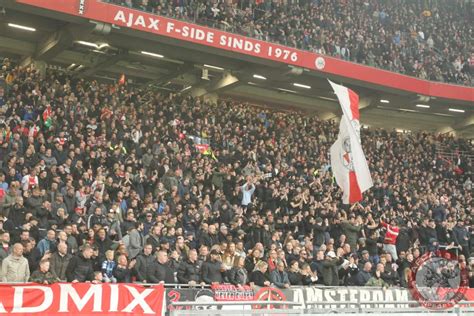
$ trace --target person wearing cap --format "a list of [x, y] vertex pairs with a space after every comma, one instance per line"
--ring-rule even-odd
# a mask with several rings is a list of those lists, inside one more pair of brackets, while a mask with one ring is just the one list
[[185, 234], [185, 244], [191, 249], [197, 249], [197, 242], [194, 237], [194, 233], [191, 231], [187, 231]]
[[328, 286], [339, 286], [339, 280], [338, 271], [337, 267], [342, 264], [344, 260], [333, 251], [328, 251], [326, 254], [324, 259], [321, 264], [322, 268], [322, 274], [324, 278], [324, 284]]
[[164, 251], [168, 253], [170, 252], [170, 245], [169, 241], [165, 239], [161, 239], [160, 241], [160, 245], [158, 250], [160, 251]]
[[218, 238], [219, 242], [222, 242], [227, 241], [227, 236], [229, 236], [229, 232], [228, 227], [224, 224], [223, 223], [220, 227], [220, 230], [218, 234]]
[[370, 258], [370, 255], [368, 250], [362, 250], [360, 254], [360, 257], [358, 262], [358, 266], [359, 270], [362, 270], [365, 265], [365, 263], [369, 262], [373, 264], [373, 263]]
[[223, 266], [220, 260], [220, 254], [216, 249], [212, 249], [210, 253], [210, 257], [207, 261], [203, 263], [201, 270], [201, 280], [207, 284], [218, 284], [222, 283], [224, 279], [222, 271]]
[[244, 241], [244, 240], [246, 233], [243, 229], [238, 229], [236, 233], [236, 238], [240, 240]]

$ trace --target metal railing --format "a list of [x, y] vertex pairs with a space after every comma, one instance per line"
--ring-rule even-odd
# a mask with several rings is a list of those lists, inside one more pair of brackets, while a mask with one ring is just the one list
[[[412, 314], [426, 313], [431, 310], [417, 301], [412, 300], [410, 301], [395, 302], [393, 301], [369, 301], [347, 302], [330, 302], [312, 301], [306, 302], [306, 310], [310, 311], [315, 314], [324, 314], [333, 312], [362, 313], [380, 313], [382, 309], [384, 313], [414, 313]], [[469, 312], [474, 314], [474, 301], [460, 301], [451, 308], [447, 308], [442, 312], [445, 313], [459, 315], [462, 313]], [[433, 301], [428, 304], [446, 304], [451, 305], [453, 302], [445, 301]], [[311, 306], [315, 306], [312, 309]]]
[[460, 150], [454, 149], [450, 149], [443, 146], [437, 145], [435, 151], [436, 155], [441, 157], [447, 160], [452, 162], [456, 160], [459, 156], [465, 159], [471, 163], [474, 162], [474, 153], [471, 151]]
[[[170, 316], [182, 316], [199, 315], [226, 315], [224, 316], [238, 315], [301, 315], [302, 309], [290, 309], [302, 305], [301, 303], [282, 301], [240, 301], [218, 302], [174, 302], [170, 304], [176, 309], [170, 311]], [[192, 308], [191, 310], [185, 308]]]

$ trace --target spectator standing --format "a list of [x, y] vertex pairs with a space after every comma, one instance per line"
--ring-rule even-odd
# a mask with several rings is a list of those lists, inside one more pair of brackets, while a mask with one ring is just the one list
[[12, 250], [10, 244], [10, 236], [9, 232], [2, 231], [1, 233], [1, 237], [0, 256], [0, 263], [9, 255], [10, 255]]
[[457, 225], [453, 228], [453, 232], [454, 238], [456, 245], [460, 246], [462, 253], [466, 256], [464, 257], [469, 257], [469, 243], [470, 235], [468, 230], [467, 227], [465, 227], [463, 218], [457, 221]]
[[130, 258], [136, 258], [139, 253], [143, 250], [144, 242], [144, 237], [142, 233], [143, 231], [143, 226], [144, 224], [140, 222], [136, 222], [135, 224], [135, 228], [130, 231], [129, 234], [129, 243], [127, 249]]
[[113, 272], [113, 276], [117, 283], [131, 283], [132, 281], [132, 273], [134, 268], [136, 264], [136, 259], [132, 259], [129, 263], [126, 256], [122, 254], [118, 256], [117, 262], [117, 266], [115, 268]]
[[346, 236], [347, 242], [353, 250], [357, 249], [357, 243], [359, 236], [360, 233], [363, 227], [359, 224], [361, 224], [360, 219], [356, 219], [356, 217], [354, 214], [350, 214], [348, 220], [344, 220], [341, 222], [341, 226], [344, 234]]
[[29, 281], [30, 273], [28, 261], [23, 255], [23, 246], [18, 243], [13, 245], [12, 253], [8, 256], [2, 261], [1, 280], [5, 283], [12, 283], [25, 282]]
[[252, 176], [247, 176], [247, 180], [245, 184], [241, 186], [242, 194], [242, 199], [241, 204], [242, 208], [246, 211], [248, 207], [252, 202], [252, 196], [255, 191], [255, 186], [252, 180]]
[[150, 267], [147, 273], [147, 279], [148, 283], [161, 283], [170, 284], [175, 283], [174, 273], [172, 269], [168, 265], [168, 255], [166, 251], [161, 250], [156, 253], [156, 259], [154, 263]]
[[196, 249], [191, 249], [188, 254], [187, 259], [183, 260], [180, 264], [178, 268], [177, 275], [178, 283], [183, 284], [188, 284], [192, 286], [200, 283], [201, 277], [201, 266], [198, 260], [198, 255]]
[[324, 277], [324, 284], [328, 286], [338, 286], [339, 284], [339, 280], [338, 271], [337, 267], [342, 264], [344, 260], [333, 251], [330, 251], [326, 254], [325, 259], [322, 263], [322, 274]]
[[328, 228], [329, 222], [327, 218], [323, 220], [321, 217], [317, 217], [319, 218], [316, 218], [315, 223], [313, 226], [313, 242], [315, 249], [315, 251], [318, 251], [321, 245], [325, 243], [326, 237], [326, 233]]
[[82, 248], [81, 252], [71, 258], [66, 271], [67, 281], [73, 283], [90, 281], [94, 281], [94, 269], [92, 259], [93, 254], [93, 250], [92, 246], [85, 244]]
[[59, 243], [55, 252], [51, 254], [50, 260], [50, 266], [49, 270], [55, 275], [57, 276], [60, 281], [64, 282], [67, 280], [66, 273], [67, 267], [72, 257], [72, 255], [68, 253], [68, 247], [66, 243]]
[[155, 258], [152, 254], [153, 248], [152, 244], [148, 244], [144, 246], [143, 252], [138, 255], [136, 259], [135, 269], [137, 278], [137, 281], [140, 282], [147, 283], [147, 270], [154, 264]]
[[246, 269], [245, 268], [245, 258], [238, 256], [237, 255], [234, 259], [234, 264], [232, 268], [229, 272], [229, 276], [228, 278], [230, 283], [234, 285], [239, 286], [245, 285], [249, 282], [248, 273]]
[[203, 263], [201, 270], [202, 275], [201, 280], [207, 284], [218, 284], [223, 283], [224, 279], [223, 278], [222, 270], [223, 266], [221, 261], [219, 260], [220, 256], [219, 252], [215, 249], [210, 251], [210, 259]]
[[396, 224], [395, 220], [392, 220], [390, 224], [388, 224], [383, 220], [381, 220], [380, 223], [382, 226], [386, 228], [386, 232], [383, 246], [385, 251], [391, 254], [393, 259], [396, 260], [398, 259], [397, 248], [396, 249], [397, 238], [399, 234], [400, 230], [400, 229]]
[[37, 247], [39, 251], [39, 255], [42, 257], [45, 253], [54, 251], [56, 247], [56, 233], [55, 231], [50, 229], [47, 233], [47, 236], [38, 243]]
[[106, 260], [103, 261], [101, 266], [102, 274], [102, 281], [106, 283], [117, 283], [117, 279], [114, 277], [114, 273], [116, 266], [117, 268], [117, 264], [114, 260], [114, 251], [112, 250], [108, 250], [105, 252], [105, 256]]

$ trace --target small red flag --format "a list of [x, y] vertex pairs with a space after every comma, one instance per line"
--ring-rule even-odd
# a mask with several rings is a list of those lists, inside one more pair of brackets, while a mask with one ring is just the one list
[[119, 82], [118, 81], [119, 85], [124, 85], [126, 81], [125, 73], [124, 75], [123, 73], [120, 77]]

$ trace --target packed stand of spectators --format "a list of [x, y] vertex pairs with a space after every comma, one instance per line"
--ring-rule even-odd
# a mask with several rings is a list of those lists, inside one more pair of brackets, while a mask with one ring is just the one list
[[453, 83], [464, 85], [472, 85], [472, 74], [474, 70], [473, 26], [472, 19], [473, 5], [471, 1], [459, 0], [300, 0], [205, 0], [179, 0], [171, 1], [149, 0], [106, 0], [114, 3], [174, 18], [182, 19], [259, 39], [335, 57], [429, 80]]
[[186, 95], [166, 94], [119, 85], [112, 85], [72, 78], [63, 73], [48, 72], [42, 77], [33, 69], [16, 67], [4, 59], [0, 74], [0, 276], [2, 282], [24, 282], [29, 280], [47, 284], [58, 281], [125, 282], [209, 284], [227, 282], [234, 284], [273, 285], [284, 288], [295, 284], [406, 286], [406, 270], [419, 255], [446, 247], [458, 255], [459, 263], [474, 272], [474, 229], [472, 187], [472, 162], [461, 155], [456, 161], [447, 161], [435, 155], [436, 144], [472, 153], [472, 141], [424, 133], [400, 134], [384, 130], [363, 129], [361, 138], [375, 184], [361, 202], [348, 207], [341, 204], [341, 193], [331, 175], [328, 152], [338, 133], [337, 123], [297, 113], [283, 113], [223, 99], [215, 105]]

